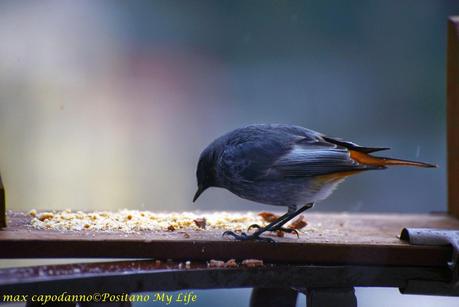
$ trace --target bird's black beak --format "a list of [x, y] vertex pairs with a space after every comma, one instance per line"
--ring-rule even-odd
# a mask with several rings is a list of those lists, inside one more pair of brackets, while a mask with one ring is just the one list
[[206, 189], [206, 187], [200, 186], [199, 185], [198, 189], [195, 194], [193, 198], [193, 202], [195, 202], [198, 198]]

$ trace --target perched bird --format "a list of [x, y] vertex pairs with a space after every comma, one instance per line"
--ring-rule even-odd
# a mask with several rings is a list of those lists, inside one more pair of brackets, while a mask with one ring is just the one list
[[314, 203], [323, 200], [329, 196], [341, 181], [347, 177], [364, 171], [384, 169], [388, 166], [397, 165], [424, 167], [436, 167], [434, 164], [374, 156], [369, 153], [390, 149], [384, 148], [365, 147], [336, 138], [328, 137], [321, 133], [298, 126], [278, 124], [259, 124], [237, 129], [216, 139], [201, 153], [196, 171], [198, 187], [193, 202], [209, 187], [220, 187], [228, 190], [242, 198], [265, 204], [288, 207], [288, 212], [263, 228], [255, 225], [258, 229], [252, 234], [237, 234], [228, 230], [222, 235], [229, 235], [240, 240], [255, 240], [272, 241], [271, 239], [259, 236], [266, 231], [288, 230], [282, 226], [300, 213], [312, 207]]

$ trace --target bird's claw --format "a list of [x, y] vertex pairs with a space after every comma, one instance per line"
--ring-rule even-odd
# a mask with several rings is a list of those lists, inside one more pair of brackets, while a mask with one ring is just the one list
[[248, 232], [253, 228], [259, 229], [262, 227], [257, 224], [253, 224], [249, 226], [247, 230]]
[[[298, 240], [299, 238], [299, 233], [296, 229], [290, 228], [289, 228], [279, 227], [281, 228], [267, 229], [267, 231], [274, 232], [283, 232], [297, 235]], [[262, 227], [257, 224], [253, 224], [249, 226], [247, 230], [249, 232], [250, 230], [254, 228], [259, 229]]]
[[229, 236], [231, 236], [237, 239], [241, 240], [242, 238], [246, 238], [247, 236], [247, 234], [243, 232], [242, 231], [240, 235], [235, 233], [236, 232], [230, 231], [225, 231], [224, 233], [223, 231], [222, 237]]
[[222, 237], [226, 236], [230, 236], [237, 240], [241, 241], [245, 241], [252, 240], [270, 243], [275, 243], [275, 241], [271, 238], [261, 237], [257, 235], [247, 235], [247, 234], [243, 232], [239, 235], [232, 231], [225, 231], [222, 235]]
[[290, 228], [280, 228], [275, 231], [281, 231], [283, 232], [292, 234], [292, 233], [297, 235], [298, 240], [299, 238], [299, 233], [296, 229]]

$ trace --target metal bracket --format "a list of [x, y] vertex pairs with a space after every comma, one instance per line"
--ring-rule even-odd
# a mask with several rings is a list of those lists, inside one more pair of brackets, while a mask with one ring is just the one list
[[331, 306], [352, 307], [357, 307], [357, 299], [355, 295], [354, 287], [313, 287], [311, 288], [293, 288], [297, 291], [302, 293], [306, 295], [308, 307], [327, 307]]
[[2, 228], [6, 227], [6, 209], [5, 192], [2, 181], [1, 176], [0, 174], [0, 228]]
[[307, 298], [307, 306], [318, 307], [340, 306], [343, 307], [357, 307], [357, 297], [356, 299], [354, 288], [350, 287], [351, 288], [322, 288], [308, 289], [306, 294]]
[[279, 306], [292, 307], [296, 307], [298, 292], [290, 288], [269, 288], [255, 287], [252, 291], [250, 301], [250, 307], [275, 307]]
[[447, 265], [450, 267], [452, 274], [451, 282], [449, 284], [445, 283], [422, 281], [409, 281], [406, 287], [399, 290], [403, 293], [418, 294], [445, 295], [459, 296], [459, 231], [457, 230], [421, 228], [404, 228], [401, 233], [400, 239], [415, 245], [420, 245], [443, 246], [450, 245], [453, 250], [451, 260]]

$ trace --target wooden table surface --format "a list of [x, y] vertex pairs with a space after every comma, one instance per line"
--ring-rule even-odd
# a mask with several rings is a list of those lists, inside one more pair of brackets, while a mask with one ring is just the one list
[[287, 235], [283, 238], [273, 237], [278, 243], [250, 242], [241, 242], [221, 237], [221, 231], [212, 230], [192, 231], [177, 231], [173, 232], [163, 231], [134, 233], [83, 231], [59, 231], [34, 229], [30, 223], [31, 217], [23, 212], [8, 211], [8, 227], [0, 231], [0, 258], [140, 258], [173, 259], [177, 261], [204, 261], [212, 259], [227, 260], [233, 258], [240, 260], [253, 258], [277, 263], [319, 264], [395, 265], [430, 266], [445, 266], [451, 255], [451, 247], [421, 246], [413, 246], [399, 240], [398, 236], [404, 227], [409, 227], [459, 229], [459, 220], [440, 214], [362, 214], [330, 213], [309, 213], [305, 215], [308, 222], [299, 239], [292, 235]]

